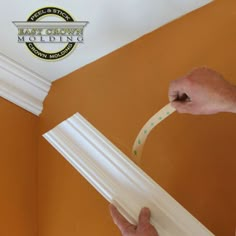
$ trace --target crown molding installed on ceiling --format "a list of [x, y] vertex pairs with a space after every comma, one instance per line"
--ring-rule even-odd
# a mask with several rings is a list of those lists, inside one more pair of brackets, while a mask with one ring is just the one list
[[116, 205], [120, 212], [132, 223], [137, 223], [138, 216], [140, 209], [144, 206], [150, 207], [152, 213], [151, 222], [158, 231], [160, 236], [200, 236], [210, 236], [214, 235], [165, 191], [137, 166], [124, 154], [78, 113], [66, 120], [44, 135], [48, 142], [64, 156], [88, 181], [99, 192], [110, 202]]
[[1, 53], [0, 54], [0, 96], [8, 100], [30, 112], [36, 115], [40, 114], [43, 108], [43, 102], [49, 91], [51, 84], [50, 82], [33, 72], [14, 61]]

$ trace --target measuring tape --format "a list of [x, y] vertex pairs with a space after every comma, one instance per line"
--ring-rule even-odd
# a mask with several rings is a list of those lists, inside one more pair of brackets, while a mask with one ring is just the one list
[[134, 143], [132, 150], [133, 157], [136, 162], [140, 162], [142, 153], [143, 147], [148, 136], [152, 129], [162, 121], [174, 112], [176, 111], [176, 109], [172, 107], [170, 103], [169, 103], [148, 120], [141, 130], [140, 131]]

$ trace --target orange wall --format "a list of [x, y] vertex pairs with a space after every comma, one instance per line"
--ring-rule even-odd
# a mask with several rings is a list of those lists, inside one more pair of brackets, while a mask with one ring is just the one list
[[11, 236], [36, 236], [36, 165], [36, 145], [37, 131], [36, 126], [38, 121], [37, 117], [9, 102], [1, 98], [0, 99], [0, 109], [1, 113], [0, 120], [0, 140], [1, 144], [0, 167], [0, 186], [1, 190], [0, 197], [0, 235]]
[[[167, 95], [168, 86], [170, 81], [181, 76], [194, 67], [206, 65], [219, 71], [229, 80], [236, 84], [236, 69], [235, 65], [236, 41], [235, 27], [236, 19], [235, 9], [236, 5], [236, 0], [219, 0], [207, 6], [169, 24], [151, 33], [105, 57], [55, 82], [44, 104], [44, 111], [40, 118], [40, 135], [49, 130], [76, 112], [79, 112], [128, 155], [130, 155], [132, 144], [139, 130], [151, 115], [168, 102]], [[236, 191], [235, 184], [236, 174], [235, 170], [236, 162], [234, 149], [236, 137], [236, 115], [228, 114], [222, 114], [210, 116], [197, 116], [174, 114], [153, 131], [146, 144], [141, 165], [144, 170], [205, 225], [217, 235], [222, 236], [233, 235], [236, 216]], [[40, 136], [39, 143], [39, 181], [38, 202], [39, 236], [76, 236], [80, 235], [97, 236], [120, 235], [109, 215], [107, 202]]]

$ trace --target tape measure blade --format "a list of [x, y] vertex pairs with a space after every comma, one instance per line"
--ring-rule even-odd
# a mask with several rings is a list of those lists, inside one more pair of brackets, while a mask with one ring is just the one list
[[148, 136], [154, 127], [156, 126], [176, 110], [171, 105], [171, 103], [169, 103], [160, 110], [147, 121], [140, 131], [138, 135], [135, 140], [132, 150], [132, 155], [133, 159], [136, 163], [140, 163], [142, 154], [143, 147], [145, 143]]

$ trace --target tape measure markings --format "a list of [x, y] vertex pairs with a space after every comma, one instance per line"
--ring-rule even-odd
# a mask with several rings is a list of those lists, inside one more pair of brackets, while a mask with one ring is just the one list
[[154, 127], [166, 118], [175, 111], [175, 108], [172, 107], [170, 103], [169, 103], [149, 119], [140, 131], [136, 139], [135, 140], [132, 151], [133, 155], [134, 153], [134, 158], [136, 161], [140, 161], [143, 147], [146, 140], [149, 134]]

